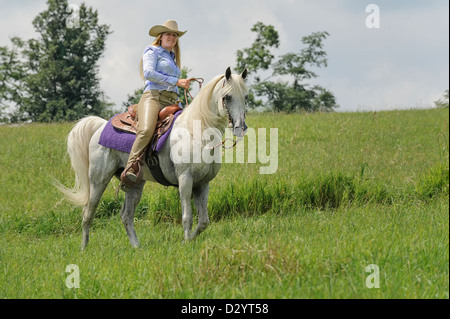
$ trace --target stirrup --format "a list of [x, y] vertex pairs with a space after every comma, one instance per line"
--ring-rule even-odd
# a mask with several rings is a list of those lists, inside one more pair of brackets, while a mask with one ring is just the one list
[[136, 180], [132, 180], [128, 177], [127, 173], [128, 169], [123, 171], [120, 177], [121, 183], [121, 184], [126, 186], [129, 188], [130, 188], [134, 187], [137, 183], [139, 179], [136, 175]]
[[119, 189], [126, 193], [128, 193], [131, 189], [132, 188], [128, 186], [121, 181], [116, 191], [116, 198], [119, 192]]
[[133, 184], [137, 183], [138, 179], [138, 176], [132, 172], [127, 172], [125, 175], [126, 180], [127, 178], [127, 183], [135, 183]]
[[[121, 189], [125, 191], [124, 188], [128, 188], [129, 189], [134, 187], [135, 185], [143, 180], [142, 163], [139, 158], [138, 159], [124, 170], [120, 176], [121, 184], [123, 187], [121, 185]], [[133, 178], [135, 175], [135, 178], [130, 179], [129, 172], [131, 168], [133, 171]]]

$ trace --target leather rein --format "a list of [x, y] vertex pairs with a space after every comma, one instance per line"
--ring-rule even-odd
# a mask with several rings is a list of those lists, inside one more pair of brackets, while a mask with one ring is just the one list
[[[204, 81], [204, 79], [202, 78], [192, 78], [188, 79], [189, 82], [194, 81], [195, 81], [199, 84], [199, 88], [200, 90]], [[188, 107], [188, 101], [187, 94], [189, 95], [192, 100], [193, 98], [189, 90], [185, 89], [184, 88], [184, 93], [185, 97], [186, 107]]]

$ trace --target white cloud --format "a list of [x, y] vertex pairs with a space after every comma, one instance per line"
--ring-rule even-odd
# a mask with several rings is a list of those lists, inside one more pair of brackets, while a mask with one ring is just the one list
[[[315, 71], [320, 76], [314, 82], [331, 90], [336, 96], [342, 110], [377, 109], [431, 105], [449, 88], [449, 62], [449, 30], [448, 1], [378, 1], [381, 12], [381, 29], [369, 29], [365, 27], [366, 3], [353, 0], [308, 1], [304, 0], [234, 0], [222, 1], [200, 0], [175, 0], [168, 2], [164, 0], [135, 0], [130, 1], [108, 0], [88, 0], [86, 4], [98, 10], [101, 23], [110, 24], [113, 32], [108, 39], [105, 53], [100, 62], [101, 84], [107, 96], [120, 108], [127, 95], [142, 85], [137, 66], [144, 47], [153, 40], [148, 35], [149, 28], [155, 24], [160, 24], [170, 18], [177, 20], [180, 28], [189, 32], [181, 39], [182, 63], [192, 70], [190, 76], [203, 77], [207, 81], [230, 66], [235, 66], [235, 54], [237, 50], [250, 46], [254, 39], [251, 27], [258, 21], [274, 25], [280, 36], [280, 47], [276, 54], [297, 51], [302, 47], [301, 38], [317, 31], [328, 31], [331, 35], [325, 42], [329, 66]], [[46, 1], [21, 1], [1, 1], [0, 28], [7, 31], [0, 35], [0, 45], [8, 45], [10, 36], [15, 35], [26, 39], [34, 36], [31, 20], [46, 7]], [[79, 4], [80, 0], [68, 2]]]

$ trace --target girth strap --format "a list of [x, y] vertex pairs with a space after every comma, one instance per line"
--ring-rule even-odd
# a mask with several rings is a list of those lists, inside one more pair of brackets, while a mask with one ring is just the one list
[[178, 185], [170, 183], [164, 176], [163, 174], [160, 166], [158, 152], [154, 151], [153, 152], [149, 146], [146, 150], [146, 163], [148, 166], [152, 175], [158, 183], [165, 186], [169, 186], [178, 187]]

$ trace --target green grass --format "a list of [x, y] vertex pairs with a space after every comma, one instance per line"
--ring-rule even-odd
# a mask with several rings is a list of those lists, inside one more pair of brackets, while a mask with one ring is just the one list
[[[142, 247], [132, 250], [119, 216], [123, 194], [116, 201], [114, 193], [118, 181], [113, 181], [106, 191], [94, 221], [88, 250], [81, 252], [81, 210], [66, 203], [51, 185], [53, 177], [70, 186], [74, 178], [65, 154], [65, 138], [72, 124], [28, 125], [16, 127], [0, 126], [0, 162], [2, 169], [0, 199], [0, 298], [449, 298], [449, 222], [448, 109], [370, 113], [284, 115], [280, 114], [249, 115], [248, 127], [279, 128], [279, 147], [278, 172], [272, 175], [258, 175], [260, 164], [224, 164], [217, 178], [212, 182], [208, 206], [211, 223], [207, 230], [192, 242], [184, 243], [179, 202], [176, 190], [153, 184], [146, 184], [145, 193], [136, 213], [136, 230]], [[77, 264], [80, 270], [80, 289], [68, 289], [65, 284], [68, 264]], [[380, 269], [380, 289], [368, 289], [365, 284], [368, 274], [364, 268], [375, 263]]]

